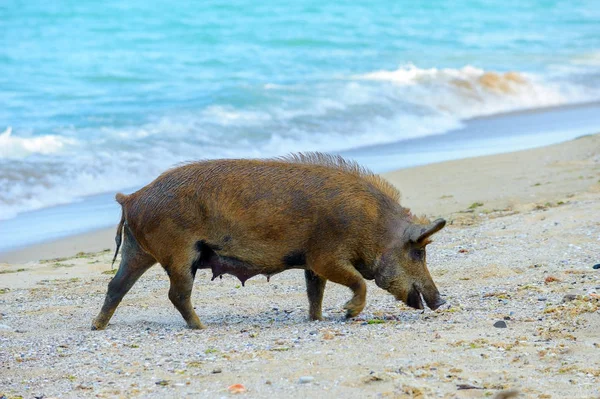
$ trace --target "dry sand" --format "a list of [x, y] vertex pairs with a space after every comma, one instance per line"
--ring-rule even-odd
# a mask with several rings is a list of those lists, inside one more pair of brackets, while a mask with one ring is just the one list
[[[356, 319], [344, 321], [341, 307], [350, 295], [346, 288], [329, 283], [324, 300], [327, 322], [308, 322], [303, 273], [293, 271], [274, 276], [270, 283], [256, 276], [243, 287], [231, 276], [211, 282], [207, 272], [198, 273], [192, 300], [207, 330], [190, 331], [167, 299], [168, 278], [159, 266], [150, 270], [126, 296], [106, 331], [89, 331], [90, 324], [101, 305], [109, 279], [111, 252], [83, 253], [66, 259], [0, 264], [0, 396], [13, 397], [228, 397], [231, 384], [243, 384], [246, 397], [343, 397], [458, 398], [507, 397], [507, 391], [517, 390], [519, 397], [548, 398], [600, 398], [600, 271], [591, 267], [600, 262], [600, 135], [596, 135], [549, 147], [515, 153], [462, 160], [398, 171], [386, 175], [404, 194], [403, 204], [428, 215], [446, 217], [451, 223], [428, 248], [429, 269], [449, 304], [436, 312], [410, 310], [370, 282], [366, 310]], [[29, 258], [42, 256], [35, 248], [29, 250]], [[107, 249], [113, 239], [105, 232]], [[496, 322], [505, 322], [506, 328], [493, 327]], [[89, 248], [82, 244], [70, 253]]]

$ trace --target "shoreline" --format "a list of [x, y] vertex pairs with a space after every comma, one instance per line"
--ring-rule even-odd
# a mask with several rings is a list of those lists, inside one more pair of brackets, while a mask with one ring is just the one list
[[518, 115], [526, 115], [534, 113], [544, 112], [548, 112], [564, 110], [576, 109], [581, 107], [592, 106], [600, 106], [600, 100], [594, 100], [590, 101], [584, 101], [564, 104], [556, 105], [551, 105], [533, 108], [518, 109], [473, 117], [468, 119], [470, 121], [481, 120], [485, 120], [491, 118]]
[[[437, 216], [450, 217], [478, 203], [478, 210], [489, 212], [493, 210], [515, 208], [525, 209], [543, 205], [548, 202], [568, 201], [568, 196], [578, 192], [586, 191], [600, 180], [598, 176], [584, 175], [587, 165], [580, 160], [593, 151], [600, 154], [600, 133], [582, 137], [562, 143], [533, 149], [447, 161], [401, 169], [380, 174], [399, 189], [402, 195], [401, 204], [416, 213]], [[117, 217], [114, 226], [93, 230], [0, 253], [0, 263], [25, 263], [43, 259], [68, 257], [78, 253], [114, 249], [114, 239]]]

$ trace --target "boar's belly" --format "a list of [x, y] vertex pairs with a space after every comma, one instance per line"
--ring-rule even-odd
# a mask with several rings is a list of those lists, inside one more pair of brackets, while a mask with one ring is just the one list
[[219, 248], [212, 246], [204, 241], [198, 241], [196, 245], [199, 255], [198, 259], [192, 264], [192, 272], [195, 275], [197, 269], [211, 269], [213, 274], [211, 281], [225, 274], [229, 274], [238, 278], [241, 282], [243, 286], [247, 280], [259, 274], [266, 274], [267, 278], [286, 269], [282, 268], [278, 270], [271, 270], [262, 266], [258, 266], [231, 256], [224, 256], [220, 255], [216, 252]]

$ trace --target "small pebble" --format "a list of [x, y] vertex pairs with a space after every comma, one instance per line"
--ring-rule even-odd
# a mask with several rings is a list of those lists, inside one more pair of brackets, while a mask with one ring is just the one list
[[547, 299], [546, 297], [540, 296], [536, 299], [539, 301], [546, 301]]
[[232, 394], [238, 394], [247, 392], [247, 389], [241, 384], [235, 384], [228, 387], [228, 391]]
[[312, 382], [314, 379], [314, 377], [312, 376], [303, 376], [299, 378], [298, 382], [302, 384], [304, 384]]
[[215, 368], [217, 369], [213, 369], [212, 373], [215, 374], [223, 373], [221, 372], [223, 371], [219, 368]]
[[575, 300], [577, 297], [577, 295], [573, 294], [568, 294], [564, 295], [562, 302], [567, 302]]
[[593, 269], [597, 269], [596, 270], [600, 269], [600, 264], [595, 264], [593, 267]]
[[507, 325], [505, 321], [501, 320], [494, 323], [494, 327], [499, 328], [507, 328]]

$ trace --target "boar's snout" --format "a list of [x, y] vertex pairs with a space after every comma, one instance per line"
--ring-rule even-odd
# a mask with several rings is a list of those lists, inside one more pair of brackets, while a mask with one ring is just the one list
[[442, 299], [437, 289], [430, 295], [424, 293], [424, 297], [428, 307], [433, 310], [435, 310], [446, 303], [447, 302], [443, 299]]
[[431, 301], [427, 301], [427, 305], [430, 309], [435, 310], [446, 303], [447, 302], [438, 295], [437, 298], [430, 302]]
[[[423, 303], [421, 297], [421, 293], [414, 283], [411, 289], [408, 294], [406, 303], [409, 306], [416, 309], [423, 309]], [[427, 305], [430, 309], [435, 310], [447, 302], [442, 298], [437, 290], [431, 295], [427, 295], [427, 293], [423, 293], [423, 297]]]

